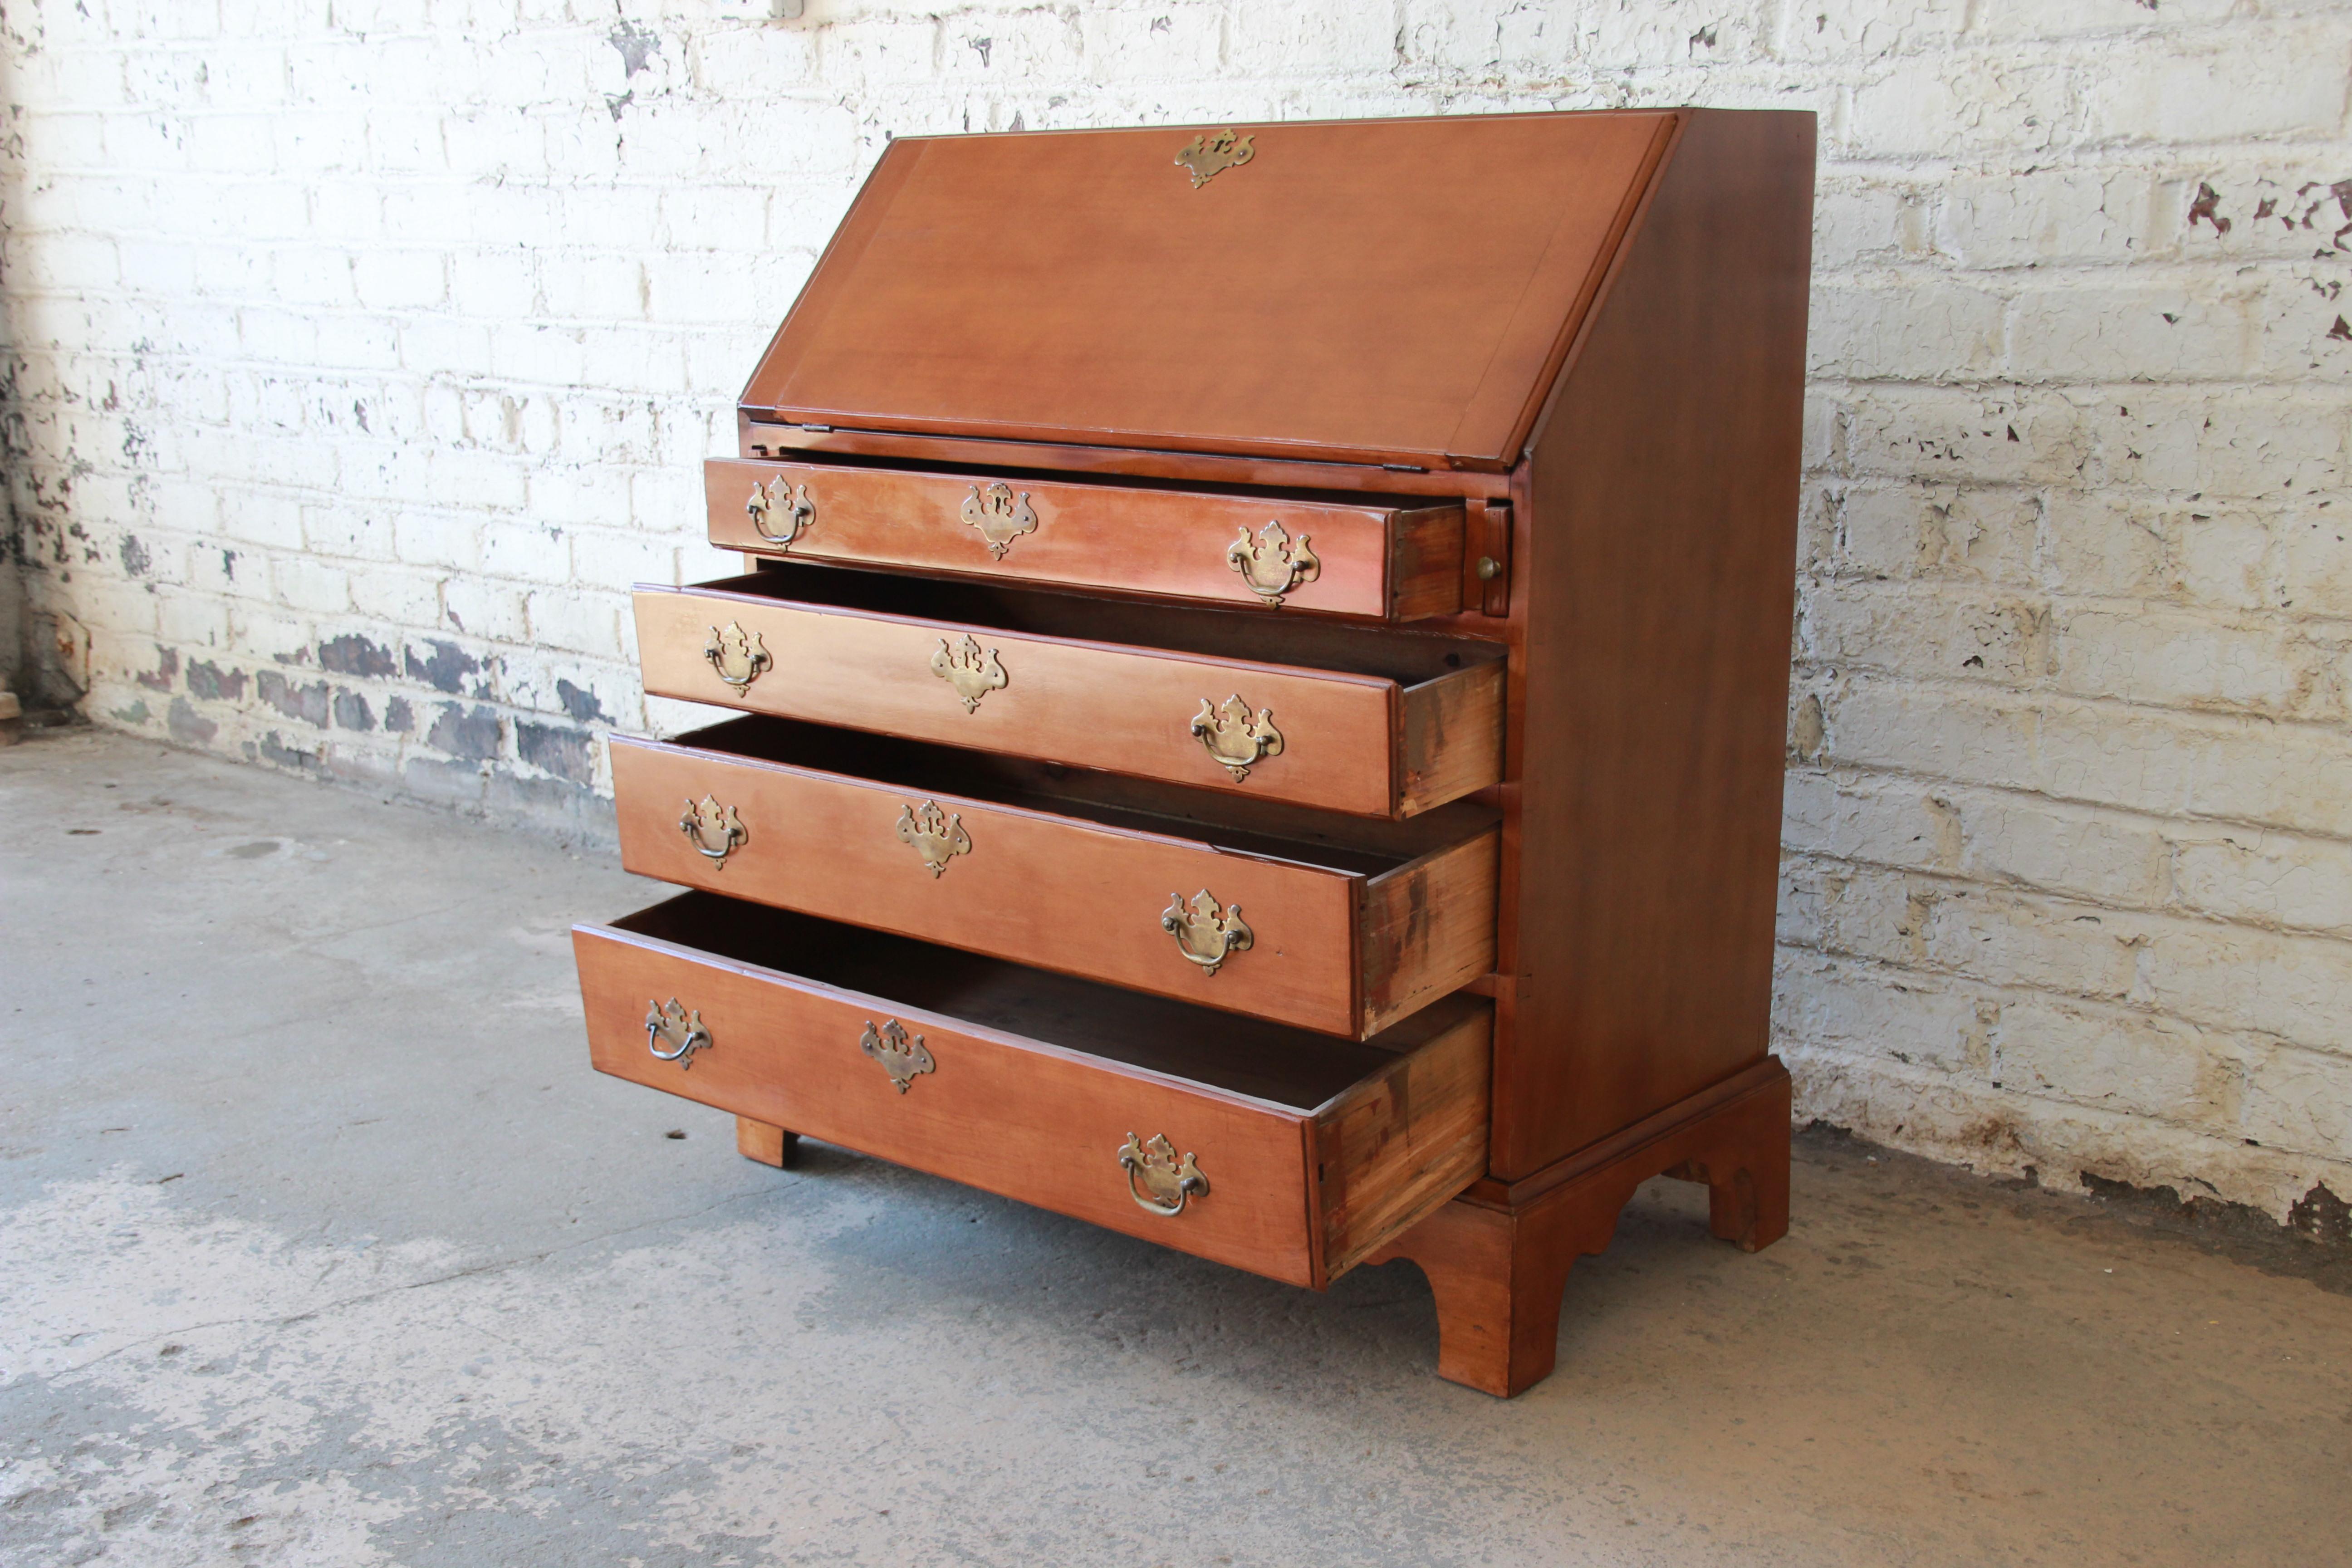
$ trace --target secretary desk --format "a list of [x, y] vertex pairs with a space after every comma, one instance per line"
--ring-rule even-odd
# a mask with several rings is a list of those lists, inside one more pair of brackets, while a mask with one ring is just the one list
[[614, 737], [611, 758], [624, 864], [687, 892], [574, 936], [594, 1067], [734, 1113], [746, 1155], [783, 1165], [805, 1134], [1309, 1289], [1361, 1264], [1410, 1258], [1434, 1290], [1441, 1376], [1507, 1396], [1549, 1373], [1570, 1265], [1602, 1248], [1634, 1188], [1660, 1173], [1706, 1184], [1713, 1234], [1753, 1251], [1786, 1229], [1790, 1089], [1767, 1042], [1797, 512], [1814, 135], [1811, 115], [1684, 109], [898, 139], [880, 158], [741, 395], [736, 454], [705, 465], [709, 540], [746, 557], [740, 576], [635, 594], [645, 689], [744, 715], [668, 741]]

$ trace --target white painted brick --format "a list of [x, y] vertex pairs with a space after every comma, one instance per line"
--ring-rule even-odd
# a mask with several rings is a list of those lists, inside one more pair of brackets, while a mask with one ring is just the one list
[[1947, 985], [1929, 977], [1904, 976], [1866, 963], [1807, 952], [1783, 952], [1776, 979], [1773, 1020], [1775, 1034], [1784, 1040], [1856, 1050], [1911, 1066], [1982, 1077], [1991, 1068], [1991, 1034], [1999, 1020], [1999, 1008], [1965, 987]]
[[627, 601], [623, 595], [574, 587], [560, 592], [531, 593], [525, 605], [532, 639], [550, 647], [611, 659], [624, 658], [621, 626]]
[[1980, 881], [2026, 886], [2103, 906], [2125, 909], [2149, 909], [2166, 901], [2172, 889], [2169, 847], [2153, 820], [2141, 816], [2047, 801], [2032, 795], [1952, 790], [1940, 797], [1958, 822], [1962, 846], [1958, 869]]
[[1802, 658], [1850, 670], [1873, 669], [1920, 679], [1970, 679], [2014, 685], [2038, 684], [2052, 669], [2051, 605], [2034, 596], [1989, 595], [1979, 589], [1844, 581], [1808, 586], [1800, 602], [1799, 645]]
[[2000, 294], [1933, 278], [1906, 275], [1817, 282], [1812, 296], [1812, 330], [1809, 351], [1812, 371], [1866, 379], [1952, 380], [1982, 377], [1997, 367], [2002, 353], [2004, 301]]
[[344, 569], [305, 554], [277, 555], [271, 562], [271, 585], [275, 602], [289, 609], [319, 615], [341, 615], [352, 608], [351, 580]]
[[480, 571], [491, 578], [532, 584], [574, 581], [572, 545], [562, 526], [487, 518], [474, 524]]
[[2325, 643], [2275, 625], [2221, 626], [2198, 614], [2126, 605], [2091, 608], [2062, 606], [2050, 638], [2055, 685], [2084, 696], [2107, 695], [2171, 708], [2236, 709], [2290, 718], [2338, 721], [2346, 717], [2342, 640]]
[[1970, 36], [2019, 43], [2040, 42], [2095, 36], [2118, 37], [2137, 41], [2160, 32], [2167, 24], [2183, 28], [2207, 24], [2244, 12], [2235, 0], [2162, 0], [2161, 16], [2158, 6], [2113, 5], [2105, 0], [1975, 0]]
[[362, 306], [376, 310], [423, 308], [441, 305], [447, 294], [446, 261], [438, 252], [372, 248], [352, 258], [352, 280]]
[[1890, 57], [1949, 47], [1958, 41], [1969, 9], [1963, 0], [1861, 0], [1837, 5], [1816, 3], [1779, 6], [1779, 26], [1775, 37], [1776, 52], [1790, 58], [1828, 65], [1878, 61]]
[[2103, 69], [2088, 74], [2083, 83], [2086, 133], [2097, 139], [2130, 142], [2221, 142], [2259, 136], [2340, 133], [2346, 110], [2347, 79], [2352, 79], [2352, 54], [2340, 26], [2268, 26], [2244, 23], [2205, 37], [2196, 45], [2142, 47], [2103, 55]]
[[444, 578], [436, 573], [373, 566], [350, 573], [348, 579], [350, 609], [375, 623], [414, 627], [435, 626], [442, 617], [440, 592]]
[[2031, 52], [2007, 56], [1964, 50], [1906, 57], [1853, 89], [1852, 108], [1840, 142], [1847, 154], [1870, 159], [1951, 157], [1990, 151], [2036, 152], [2058, 142], [2068, 120], [2070, 89], [2063, 67]]
[[2076, 283], [2031, 288], [2011, 298], [2007, 326], [2007, 366], [2020, 382], [2161, 381], [2219, 379], [2242, 375], [2255, 361], [2259, 289], [2232, 283], [2186, 286], [2169, 281], [2101, 289]]
[[415, 566], [444, 567], [455, 572], [471, 574], [478, 569], [478, 534], [481, 521], [464, 513], [420, 510], [401, 510], [393, 520], [396, 555], [400, 561]]
[[2144, 502], [2134, 503], [2102, 493], [2071, 489], [2043, 491], [2046, 508], [2042, 518], [2042, 582], [2053, 591], [2077, 595], [2152, 600], [2170, 595], [2178, 584], [2176, 550], [2182, 521], [2178, 513]]
[[530, 640], [524, 592], [512, 584], [497, 583], [466, 574], [443, 579], [441, 589], [442, 616], [451, 627], [468, 637], [497, 642], [521, 644]]
[[2307, 496], [2323, 498], [2344, 484], [2347, 410], [2339, 398], [2259, 389], [2220, 394], [2161, 387], [2117, 387], [2109, 395], [2079, 400], [2080, 418], [2092, 458], [2081, 476], [2095, 484], [2144, 486], [2202, 499], [2289, 500]]
[[2139, 997], [2174, 1015], [2221, 1026], [2238, 1026], [2305, 1046], [2352, 1054], [2352, 942], [2326, 937], [2291, 934], [2199, 922], [2178, 922], [2151, 930], [2139, 959]]
[[185, 651], [222, 651], [234, 647], [243, 652], [243, 641], [230, 635], [229, 600], [187, 594], [156, 597], [155, 636], [165, 645]]
[[2240, 1116], [2239, 1099], [2229, 1044], [2195, 1026], [2117, 1008], [2081, 1005], [2041, 995], [2005, 1000], [2000, 1010], [1995, 1060], [2000, 1086], [2105, 1110], [2189, 1125], [2236, 1126]]
[[[1077, 17], [1085, 35], [1083, 48], [1091, 79], [1099, 84], [1132, 83], [1152, 85], [1213, 75], [1219, 66], [1223, 33], [1222, 6], [1192, 2], [1154, 5], [1097, 5], [1079, 8]], [[1414, 58], [1427, 58], [1427, 54], [1416, 50]]]
[[2260, 1054], [2249, 1062], [2242, 1126], [2246, 1136], [2269, 1147], [2318, 1155], [2336, 1161], [2352, 1159], [2352, 1060], [2334, 1053], [2279, 1047]]
[[2352, 937], [2352, 845], [2323, 838], [2248, 830], [2177, 842], [2172, 848], [2172, 875], [2183, 906], [2226, 920], [2252, 924], [2278, 925]]
[[1882, 577], [1956, 578], [2022, 586], [2034, 581], [2041, 504], [2034, 493], [2013, 488], [1920, 484], [1858, 485], [1845, 490], [1835, 510], [1836, 570]]

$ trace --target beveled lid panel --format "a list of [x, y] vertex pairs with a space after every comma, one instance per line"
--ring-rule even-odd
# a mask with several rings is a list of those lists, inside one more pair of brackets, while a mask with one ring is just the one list
[[1253, 155], [1199, 184], [1176, 159], [1199, 128], [900, 139], [884, 155], [746, 388], [742, 405], [756, 417], [920, 433], [1374, 462], [1505, 465], [1512, 460], [1673, 128], [1672, 112], [1607, 112], [1235, 126]]

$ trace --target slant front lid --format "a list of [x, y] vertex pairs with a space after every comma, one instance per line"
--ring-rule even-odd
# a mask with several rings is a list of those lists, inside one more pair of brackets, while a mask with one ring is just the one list
[[907, 139], [894, 142], [875, 170], [746, 389], [743, 406], [756, 417], [911, 432], [1375, 462], [1500, 466], [1512, 461], [1673, 125], [1672, 113], [1608, 112]]

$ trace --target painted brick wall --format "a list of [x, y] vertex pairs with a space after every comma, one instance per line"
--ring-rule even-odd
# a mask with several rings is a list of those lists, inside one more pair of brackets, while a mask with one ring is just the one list
[[1684, 102], [1815, 109], [1823, 136], [1778, 1035], [1811, 1112], [1899, 1144], [2064, 1186], [2116, 1179], [2342, 1226], [2320, 1185], [2352, 1194], [2352, 552], [2344, 537], [2352, 268], [2351, 14], [2336, 0], [1217, 0], [951, 7], [812, 0], [803, 22], [761, 21], [756, 0], [663, 5], [536, 0], [9, 0], [0, 184], [10, 551], [26, 576], [32, 679], [102, 722], [278, 767], [596, 831], [605, 730], [676, 727], [688, 716], [637, 697], [624, 590], [727, 569], [698, 540], [698, 459], [730, 448], [730, 399], [889, 133]]

